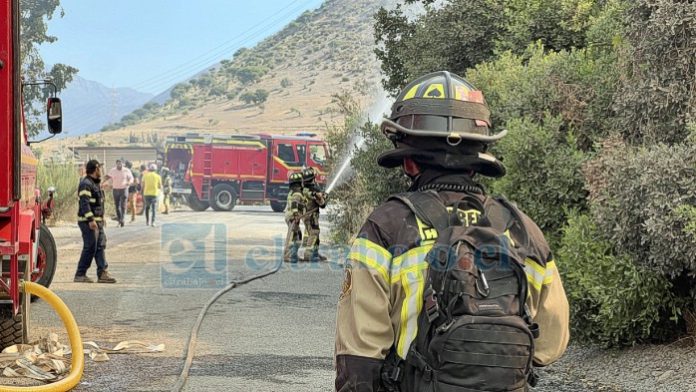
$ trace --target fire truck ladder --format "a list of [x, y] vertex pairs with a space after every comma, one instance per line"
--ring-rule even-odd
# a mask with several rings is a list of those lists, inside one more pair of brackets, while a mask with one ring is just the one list
[[211, 189], [212, 167], [212, 144], [209, 143], [204, 146], [203, 167], [202, 194], [201, 196], [202, 200], [210, 200], [212, 190]]

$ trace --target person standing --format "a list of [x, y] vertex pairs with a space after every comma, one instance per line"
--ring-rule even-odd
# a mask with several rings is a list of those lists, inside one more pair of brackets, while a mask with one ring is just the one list
[[306, 203], [307, 212], [303, 220], [305, 227], [305, 246], [306, 246], [302, 260], [305, 261], [327, 261], [326, 257], [319, 254], [320, 236], [320, 227], [319, 223], [320, 209], [326, 208], [326, 198], [325, 194], [315, 180], [316, 174], [312, 167], [303, 170], [302, 174], [303, 180], [303, 191]]
[[142, 177], [142, 192], [144, 197], [146, 224], [148, 226], [156, 227], [155, 221], [158, 202], [158, 195], [162, 187], [162, 178], [157, 172], [157, 167], [155, 163], [149, 165], [149, 169]]
[[172, 188], [172, 180], [170, 171], [168, 167], [164, 166], [161, 171], [162, 182], [163, 188], [163, 198], [164, 210], [163, 214], [169, 214], [170, 204], [170, 196]]
[[128, 210], [130, 210], [131, 218], [130, 223], [135, 222], [136, 208], [136, 202], [138, 189], [140, 181], [140, 172], [132, 169], [132, 164], [130, 161], [126, 161], [125, 165], [131, 172], [134, 180], [131, 184], [128, 189]]
[[554, 256], [539, 227], [512, 203], [502, 198], [489, 196], [474, 176], [498, 178], [505, 175], [506, 167], [488, 151], [493, 143], [505, 136], [506, 132], [493, 133], [490, 112], [481, 92], [460, 76], [443, 71], [423, 76], [406, 86], [393, 105], [391, 116], [382, 122], [381, 130], [395, 147], [379, 156], [377, 163], [384, 168], [399, 168], [412, 180], [409, 192], [395, 195], [371, 213], [353, 243], [338, 304], [335, 349], [335, 390], [340, 392], [357, 391], [508, 391], [525, 392], [537, 381], [532, 366], [546, 366], [559, 359], [566, 349], [569, 338], [569, 307]]
[[117, 283], [115, 279], [108, 274], [108, 264], [105, 257], [106, 239], [104, 228], [106, 222], [104, 218], [104, 194], [100, 186], [101, 178], [101, 170], [99, 162], [95, 160], [91, 160], [85, 165], [86, 175], [80, 182], [78, 189], [79, 202], [78, 213], [78, 225], [81, 231], [83, 242], [83, 247], [73, 282], [86, 283], [93, 283], [94, 281], [86, 275], [94, 258], [97, 265], [97, 277], [99, 283]]
[[117, 219], [120, 227], [124, 227], [124, 218], [126, 211], [126, 203], [128, 198], [129, 188], [134, 181], [132, 173], [128, 168], [123, 166], [123, 161], [119, 158], [116, 162], [116, 166], [109, 171], [105, 178], [105, 182], [110, 181], [112, 186], [112, 193], [116, 209]]
[[286, 223], [288, 226], [288, 231], [285, 244], [283, 261], [295, 263], [298, 261], [298, 252], [302, 238], [302, 232], [300, 226], [300, 220], [302, 216], [306, 211], [306, 200], [304, 196], [302, 186], [303, 178], [300, 173], [292, 173], [289, 178], [289, 190], [286, 207], [285, 216]]

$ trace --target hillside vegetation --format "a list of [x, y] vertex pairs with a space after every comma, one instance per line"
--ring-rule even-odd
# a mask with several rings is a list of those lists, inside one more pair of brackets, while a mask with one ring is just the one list
[[293, 133], [300, 131], [324, 131], [327, 125], [342, 122], [342, 115], [333, 109], [332, 96], [341, 93], [348, 93], [360, 100], [369, 99], [379, 82], [379, 65], [373, 51], [374, 46], [373, 33], [374, 15], [379, 8], [393, 2], [385, 0], [328, 0], [318, 9], [306, 12], [280, 31], [252, 48], [243, 48], [237, 51], [231, 59], [224, 60], [217, 66], [187, 82], [180, 83], [171, 90], [171, 98], [163, 104], [149, 103], [122, 118], [120, 122], [106, 127], [99, 133], [86, 138], [81, 143], [113, 145], [148, 140], [147, 133], [167, 134], [194, 131], [217, 133], [249, 133], [260, 132]]

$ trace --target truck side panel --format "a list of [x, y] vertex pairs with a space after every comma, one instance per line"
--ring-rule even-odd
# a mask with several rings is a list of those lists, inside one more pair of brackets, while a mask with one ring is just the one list
[[[16, 85], [15, 75], [13, 46], [12, 11], [13, 1], [1, 0], [0, 5], [0, 124], [0, 146], [8, 147], [16, 145], [15, 134], [16, 121], [14, 111], [16, 106], [14, 102]], [[9, 207], [14, 199], [15, 181], [14, 172], [14, 162], [16, 158], [16, 148], [6, 148], [0, 156], [0, 208]]]

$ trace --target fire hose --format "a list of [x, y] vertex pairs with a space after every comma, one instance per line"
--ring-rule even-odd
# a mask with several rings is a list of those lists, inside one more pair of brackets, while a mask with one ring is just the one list
[[176, 383], [172, 389], [173, 392], [178, 392], [182, 390], [186, 384], [193, 360], [195, 347], [199, 331], [203, 320], [211, 306], [224, 294], [238, 287], [259, 279], [269, 276], [276, 273], [282, 268], [280, 264], [273, 269], [239, 281], [231, 281], [227, 286], [216, 293], [205, 305], [200, 312], [189, 336], [188, 342], [185, 348], [185, 360], [183, 369]]
[[0, 386], [0, 392], [62, 392], [71, 390], [78, 384], [82, 377], [84, 368], [84, 357], [83, 346], [78, 326], [71, 312], [62, 300], [56, 295], [48, 289], [41, 285], [33, 282], [21, 281], [21, 289], [25, 295], [35, 295], [43, 300], [47, 303], [54, 309], [61, 319], [68, 332], [71, 350], [71, 370], [67, 377], [53, 383], [40, 386], [21, 387], [5, 386]]

